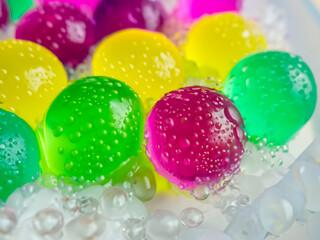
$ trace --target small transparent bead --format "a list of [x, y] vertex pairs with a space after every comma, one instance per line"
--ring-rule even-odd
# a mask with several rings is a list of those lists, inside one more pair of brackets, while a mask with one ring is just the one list
[[21, 188], [21, 192], [24, 197], [24, 198], [28, 198], [32, 196], [32, 195], [36, 193], [40, 190], [41, 190], [42, 186], [34, 182], [30, 183], [28, 183], [22, 186]]
[[196, 208], [185, 208], [180, 214], [180, 220], [182, 224], [188, 227], [192, 228], [197, 227], [203, 223], [204, 217], [201, 211]]
[[68, 237], [65, 239], [75, 239], [80, 240], [95, 239], [102, 235], [104, 231], [106, 226], [106, 222], [102, 216], [95, 212], [91, 212], [89, 213], [85, 213], [77, 217], [68, 223], [65, 228], [66, 237]]
[[143, 221], [139, 219], [131, 218], [130, 217], [123, 225], [122, 232], [125, 239], [128, 240], [142, 240], [146, 238], [146, 233]]
[[79, 209], [81, 213], [85, 213], [92, 212], [97, 210], [99, 204], [97, 200], [96, 199], [91, 197], [89, 198], [85, 197], [81, 197], [79, 200]]
[[210, 193], [210, 190], [208, 186], [204, 185], [200, 185], [198, 186], [192, 191], [192, 195], [193, 195], [195, 199], [199, 200], [203, 200], [207, 199]]
[[165, 210], [156, 210], [149, 218], [146, 223], [146, 229], [148, 236], [149, 236], [153, 239], [171, 239], [175, 237], [179, 234], [181, 229], [180, 222], [179, 218], [177, 216], [170, 212]]
[[9, 233], [16, 227], [17, 223], [17, 219], [13, 211], [3, 208], [5, 209], [0, 210], [0, 233], [4, 234], [8, 234]]
[[67, 212], [72, 216], [75, 216], [79, 214], [79, 203], [78, 199], [71, 197], [66, 197], [61, 199], [62, 203], [62, 205], [63, 209]]
[[117, 219], [122, 218], [122, 217], [126, 212], [128, 204], [128, 196], [126, 192], [120, 188], [116, 187], [108, 187], [103, 193], [100, 199], [100, 209], [103, 216], [108, 219]]
[[38, 212], [33, 218], [32, 220], [33, 226], [36, 231], [40, 236], [51, 235], [57, 234], [62, 228], [64, 224], [64, 219], [62, 214], [58, 211], [54, 209], [47, 208]]

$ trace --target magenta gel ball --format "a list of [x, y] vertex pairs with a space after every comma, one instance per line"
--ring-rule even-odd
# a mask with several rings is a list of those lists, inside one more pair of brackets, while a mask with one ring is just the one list
[[65, 2], [69, 3], [77, 7], [84, 13], [91, 17], [93, 16], [93, 13], [97, 6], [100, 2], [102, 0], [36, 0], [36, 2], [41, 4], [42, 3], [55, 2], [53, 1]]
[[243, 120], [238, 110], [230, 99], [213, 89], [197, 86], [183, 88], [166, 94], [163, 98], [156, 103], [149, 115], [146, 124], [146, 131], [145, 136], [147, 140], [146, 148], [148, 156], [153, 164], [158, 173], [166, 178], [181, 189], [193, 189], [199, 185], [207, 185], [211, 186], [217, 183], [236, 172], [239, 168], [244, 150], [244, 141], [246, 140], [243, 128], [244, 124]]
[[16, 29], [16, 38], [35, 42], [51, 50], [60, 60], [64, 64], [68, 66], [74, 67], [83, 61], [88, 54], [90, 47], [95, 44], [95, 30], [93, 22], [76, 7], [67, 3], [57, 2], [50, 2], [48, 3], [42, 4], [26, 13], [20, 20]]
[[96, 9], [94, 16], [97, 28], [97, 35], [99, 40], [108, 35], [112, 33], [123, 29], [130, 28], [138, 28], [142, 29], [155, 30], [159, 29], [163, 22], [164, 12], [162, 6], [158, 0], [102, 0]]
[[0, 0], [0, 29], [2, 29], [8, 24], [9, 20], [9, 8], [7, 3], [6, 0]]
[[240, 9], [242, 4], [242, 0], [179, 0], [179, 3], [175, 13], [178, 18], [185, 21], [192, 21], [199, 18], [205, 14], [211, 14], [223, 12], [238, 12]]

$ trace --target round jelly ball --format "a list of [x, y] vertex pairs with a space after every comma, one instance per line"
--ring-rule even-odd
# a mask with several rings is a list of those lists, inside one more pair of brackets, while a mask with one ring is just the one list
[[97, 31], [98, 39], [101, 39], [106, 36], [114, 32], [125, 29], [130, 28], [138, 28], [152, 30], [157, 30], [161, 25], [163, 21], [163, 12], [162, 7], [158, 0], [102, 0], [99, 5], [98, 5], [94, 14], [94, 18], [97, 25]]
[[0, 169], [1, 173], [0, 184], [0, 199], [5, 201], [12, 192], [26, 183], [36, 180], [40, 174], [40, 165], [39, 167], [40, 153], [39, 148], [35, 133], [27, 123], [16, 115], [10, 112], [0, 109]]
[[45, 47], [54, 53], [60, 60], [63, 64], [74, 67], [83, 61], [88, 54], [90, 47], [95, 44], [95, 30], [93, 22], [83, 13], [76, 7], [67, 3], [57, 2], [50, 2], [39, 6], [31, 10], [21, 18], [16, 29], [15, 37], [18, 39], [22, 39], [35, 42]]
[[71, 4], [77, 7], [84, 13], [91, 17], [93, 16], [93, 13], [97, 6], [101, 1], [102, 0], [36, 0], [39, 4], [51, 2], [57, 1], [62, 2], [66, 2]]
[[144, 103], [155, 101], [160, 99], [165, 93], [178, 88], [183, 79], [183, 75], [182, 71], [183, 61], [178, 49], [162, 34], [141, 30], [135, 30], [131, 29], [118, 32], [105, 39], [98, 47], [94, 54], [92, 62], [93, 75], [104, 75], [116, 78], [129, 84], [139, 95]]
[[143, 138], [143, 133], [144, 115], [141, 102], [137, 94], [128, 86], [124, 83], [107, 77], [88, 77], [77, 81], [62, 91], [54, 101], [50, 107], [45, 118], [43, 134], [40, 131], [41, 139], [46, 157], [43, 171], [57, 175], [64, 175], [72, 180], [76, 183], [84, 181], [100, 181], [109, 180], [108, 177], [111, 173], [120, 167], [128, 158], [137, 153], [141, 146]]
[[241, 9], [242, 0], [226, 0], [222, 1], [218, 0], [180, 0], [176, 9], [175, 14], [178, 18], [184, 21], [192, 21], [196, 19], [197, 19], [206, 14], [211, 14], [223, 12], [237, 12]]
[[0, 30], [4, 28], [8, 24], [9, 18], [9, 11], [8, 6], [6, 2], [6, 0], [0, 0]]
[[212, 69], [212, 72], [218, 72], [220, 78], [224, 79], [235, 64], [242, 58], [250, 53], [257, 52], [266, 49], [266, 43], [265, 38], [259, 26], [253, 20], [246, 19], [239, 15], [232, 13], [223, 13], [205, 17], [203, 18], [192, 27], [187, 37], [187, 41], [183, 47], [186, 59], [195, 62], [201, 70], [202, 69], [208, 72], [208, 69]]
[[13, 112], [26, 121], [31, 127], [35, 128], [38, 123], [42, 120], [44, 115], [52, 101], [64, 87], [68, 84], [67, 79], [67, 75], [63, 66], [59, 60], [49, 51], [45, 48], [37, 44], [31, 42], [19, 40], [9, 40], [5, 41], [0, 41], [0, 56], [5, 56], [0, 58], [0, 107], [6, 110]]
[[246, 131], [250, 139], [254, 142], [260, 139], [265, 139], [270, 144], [283, 145], [309, 120], [313, 113], [316, 105], [317, 95], [316, 84], [312, 72], [305, 62], [299, 57], [285, 52], [269, 51], [256, 54], [245, 58], [234, 67], [226, 80], [223, 92], [234, 101], [245, 120]]
[[148, 155], [154, 166], [157, 172], [182, 189], [193, 189], [198, 186], [203, 185], [220, 183], [220, 180], [231, 175], [239, 169], [240, 162], [244, 151], [243, 142], [245, 139], [243, 128], [243, 120], [239, 112], [230, 99], [219, 93], [213, 89], [197, 86], [184, 88], [168, 93], [159, 101], [155, 105], [149, 115], [146, 124], [146, 133], [147, 143], [146, 147]]
[[33, 6], [34, 6], [34, 4], [33, 0], [7, 0], [8, 3], [10, 8], [11, 18], [14, 22], [15, 21], [21, 18], [21, 16]]

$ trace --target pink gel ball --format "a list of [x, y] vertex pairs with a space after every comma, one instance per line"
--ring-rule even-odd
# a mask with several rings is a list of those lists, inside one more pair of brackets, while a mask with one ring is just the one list
[[77, 8], [69, 3], [55, 2], [49, 2], [38, 6], [32, 9], [21, 18], [17, 26], [15, 36], [18, 39], [28, 40], [39, 44], [45, 47], [54, 53], [64, 65], [75, 67], [85, 59], [89, 52], [89, 48], [96, 43], [95, 30], [95, 25], [90, 19]]
[[197, 86], [184, 88], [168, 93], [159, 101], [155, 104], [148, 117], [146, 124], [147, 153], [155, 168], [158, 173], [166, 178], [172, 183], [178, 185], [180, 189], [193, 189], [199, 185], [212, 185], [218, 183], [224, 178], [229, 176], [236, 172], [239, 168], [244, 150], [243, 144], [245, 140], [244, 129], [243, 131], [244, 122], [238, 110], [230, 99], [213, 89]]
[[199, 18], [205, 14], [212, 14], [222, 12], [238, 12], [240, 9], [242, 4], [242, 0], [180, 0], [178, 6], [176, 10], [176, 16], [180, 19], [186, 21], [192, 21]]
[[36, 0], [36, 2], [41, 4], [42, 3], [52, 2], [56, 1], [69, 3], [77, 7], [83, 12], [90, 17], [94, 16], [93, 15], [93, 13], [97, 6], [100, 2], [102, 0]]

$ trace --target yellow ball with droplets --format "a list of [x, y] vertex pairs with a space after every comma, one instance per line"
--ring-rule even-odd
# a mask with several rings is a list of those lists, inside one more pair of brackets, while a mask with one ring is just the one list
[[144, 103], [147, 110], [149, 110], [152, 104], [161, 98], [167, 92], [177, 89], [183, 81], [183, 61], [179, 51], [170, 40], [166, 38], [163, 34], [136, 29], [127, 29], [111, 35], [104, 40], [98, 47], [93, 55], [92, 66], [93, 75], [113, 77], [127, 83], [137, 92]]
[[8, 40], [4, 41], [0, 41], [0, 108], [7, 110], [16, 114], [23, 119], [34, 129], [41, 120], [53, 100], [61, 91], [68, 84], [67, 79], [67, 75], [62, 64], [55, 55], [45, 48], [37, 44], [31, 42], [20, 40]]
[[243, 17], [234, 13], [223, 13], [209, 16], [203, 18], [192, 27], [187, 37], [186, 43], [183, 46], [184, 55], [187, 60], [195, 62], [200, 70], [206, 73], [211, 72], [218, 73], [219, 76], [214, 76], [224, 80], [235, 64], [248, 54], [265, 50], [267, 45], [264, 34], [257, 23], [252, 20], [243, 18]]

